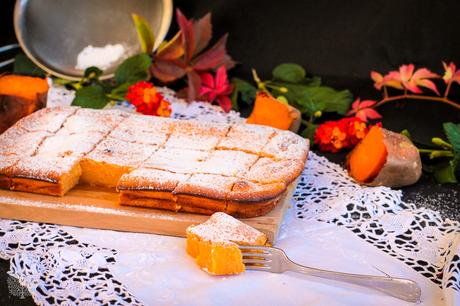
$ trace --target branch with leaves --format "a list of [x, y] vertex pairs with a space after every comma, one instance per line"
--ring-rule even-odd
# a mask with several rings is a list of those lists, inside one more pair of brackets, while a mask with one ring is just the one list
[[338, 91], [330, 87], [322, 86], [320, 77], [308, 77], [304, 68], [298, 64], [290, 63], [284, 63], [275, 67], [272, 72], [272, 79], [268, 80], [262, 80], [254, 69], [253, 76], [256, 86], [246, 81], [236, 78], [231, 81], [234, 86], [234, 91], [231, 98], [234, 108], [238, 109], [238, 99], [248, 104], [253, 102], [257, 91], [265, 91], [280, 101], [287, 103], [297, 108], [302, 114], [302, 118], [305, 128], [301, 133], [306, 137], [312, 139], [317, 127], [316, 121], [321, 117], [324, 112], [333, 112], [341, 115], [345, 115], [349, 109], [352, 99], [352, 94], [347, 90]]
[[[378, 119], [382, 117], [375, 109], [389, 102], [406, 99], [417, 100], [432, 101], [446, 104], [460, 110], [460, 103], [448, 99], [452, 84], [456, 83], [460, 85], [460, 70], [457, 70], [456, 65], [452, 62], [448, 64], [443, 61], [444, 73], [443, 78], [446, 87], [442, 96], [436, 85], [432, 80], [441, 78], [441, 76], [432, 72], [426, 68], [420, 68], [416, 70], [413, 64], [399, 66], [399, 70], [391, 71], [384, 75], [375, 71], [371, 71], [371, 77], [374, 82], [374, 86], [377, 90], [382, 91], [382, 99], [378, 101], [374, 100], [362, 100], [359, 97], [352, 105], [352, 109], [347, 115], [353, 115], [365, 121], [369, 119]], [[389, 94], [388, 88], [392, 88], [398, 90], [404, 91], [393, 96]], [[436, 94], [436, 96], [424, 94], [422, 88], [426, 88]]]

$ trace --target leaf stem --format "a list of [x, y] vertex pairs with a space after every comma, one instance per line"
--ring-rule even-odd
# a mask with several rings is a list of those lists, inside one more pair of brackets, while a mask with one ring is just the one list
[[449, 93], [451, 87], [452, 81], [449, 81], [446, 88], [444, 95], [444, 98], [446, 98], [446, 100]]
[[383, 86], [383, 93], [384, 99], [388, 98], [388, 90], [386, 86]]
[[383, 99], [376, 104], [375, 104], [374, 108], [376, 108], [386, 103], [397, 100], [408, 99], [420, 100], [431, 101], [436, 101], [447, 104], [457, 109], [460, 109], [460, 104], [458, 104], [451, 100], [445, 97], [438, 97], [430, 96], [418, 95], [408, 94], [406, 93], [401, 95], [388, 97]]

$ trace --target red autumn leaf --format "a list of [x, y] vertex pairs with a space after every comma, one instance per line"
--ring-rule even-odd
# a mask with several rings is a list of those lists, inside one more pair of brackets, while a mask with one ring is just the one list
[[209, 13], [202, 18], [193, 24], [193, 28], [195, 35], [196, 47], [194, 51], [194, 56], [199, 53], [207, 47], [212, 37], [212, 35], [211, 14]]
[[169, 83], [185, 76], [186, 71], [180, 62], [175, 61], [161, 60], [155, 60], [150, 67], [151, 73], [158, 79], [165, 83]]
[[187, 75], [188, 87], [184, 90], [187, 94], [187, 100], [194, 100], [199, 97], [200, 79], [198, 74], [204, 72], [217, 69], [218, 67], [223, 66], [230, 68], [234, 66], [234, 62], [227, 53], [226, 48], [226, 34], [212, 47], [207, 49], [212, 34], [211, 15], [207, 14], [202, 18], [197, 21], [189, 20], [182, 14], [180, 10], [177, 10], [177, 21], [181, 31], [168, 43], [156, 53], [150, 70], [155, 78], [162, 82], [167, 83], [177, 80]]
[[377, 102], [373, 100], [365, 100], [361, 101], [358, 97], [352, 104], [352, 109], [347, 113], [347, 117], [353, 115], [358, 118], [365, 122], [367, 122], [369, 117], [369, 119], [379, 119], [383, 117], [376, 111], [376, 110], [372, 108]]
[[225, 34], [213, 47], [206, 51], [196, 58], [193, 68], [198, 71], [204, 71], [212, 69], [224, 65], [228, 69], [234, 68], [234, 61], [228, 56], [226, 52], [226, 48], [227, 34]]
[[187, 20], [186, 18], [178, 8], [176, 13], [178, 25], [179, 25], [182, 35], [181, 34], [182, 39], [182, 43], [184, 47], [184, 51], [185, 61], [188, 62], [190, 61], [193, 55], [195, 48], [196, 48], [194, 31], [193, 26], [193, 20]]

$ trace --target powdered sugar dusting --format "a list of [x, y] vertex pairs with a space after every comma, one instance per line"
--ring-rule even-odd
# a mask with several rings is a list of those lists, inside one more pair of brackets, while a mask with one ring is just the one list
[[204, 151], [192, 150], [188, 149], [166, 148], [161, 148], [150, 157], [144, 164], [145, 167], [152, 168], [156, 168], [174, 172], [185, 173], [194, 173], [198, 171], [203, 165], [209, 156], [209, 152]]
[[227, 176], [240, 176], [249, 170], [250, 166], [255, 163], [258, 157], [257, 155], [245, 153], [246, 152], [227, 150], [216, 150], [211, 153], [210, 157], [198, 170], [199, 172], [204, 173], [219, 174]]
[[217, 146], [218, 149], [225, 149], [245, 151], [250, 153], [259, 154], [262, 149], [268, 142], [272, 136], [276, 133], [275, 129], [269, 127], [254, 125], [248, 125], [235, 125], [231, 127], [226, 137], [221, 140]]
[[45, 108], [35, 112], [28, 116], [23, 118], [16, 123], [17, 126], [22, 128], [28, 131], [47, 131], [53, 133], [58, 131], [61, 127], [67, 118], [73, 114], [78, 110], [78, 107], [55, 107], [53, 108]]
[[90, 151], [94, 148], [96, 144], [102, 140], [105, 134], [98, 132], [85, 132], [74, 134], [67, 135], [58, 132], [56, 135], [46, 138], [40, 146], [38, 152], [37, 150], [37, 155], [41, 155], [58, 156], [62, 157], [67, 156], [82, 156]]
[[301, 137], [300, 136], [289, 131], [277, 131], [273, 138], [271, 138], [267, 145], [262, 149], [262, 154], [278, 158], [287, 159], [295, 159], [304, 161], [308, 152], [309, 148], [309, 140]]
[[230, 241], [238, 244], [253, 245], [260, 243], [259, 241], [263, 240], [264, 234], [257, 230], [230, 216], [224, 213], [216, 212], [207, 221], [199, 225], [188, 227], [187, 231], [198, 236], [203, 240], [213, 242], [221, 242]]
[[133, 166], [137, 167], [154, 153], [158, 148], [157, 146], [138, 143], [130, 143], [113, 138], [108, 137], [96, 146], [96, 148], [86, 156], [86, 158], [101, 162], [106, 162], [111, 164]]
[[194, 174], [185, 182], [180, 182], [174, 191], [174, 193], [179, 194], [189, 194], [198, 195], [215, 199], [225, 199], [231, 190], [233, 185], [237, 179], [236, 178], [210, 174]]
[[171, 172], [157, 169], [145, 168], [139, 168], [131, 172], [122, 176], [119, 183], [117, 187], [119, 189], [153, 190], [158, 190], [173, 191], [179, 182], [185, 182], [190, 176], [190, 175]]
[[79, 159], [75, 157], [67, 157], [63, 158], [61, 157], [39, 156], [35, 156], [31, 157], [22, 157], [16, 165], [11, 168], [11, 177], [22, 177], [35, 179], [52, 182], [57, 182], [61, 176], [68, 173], [79, 163]]

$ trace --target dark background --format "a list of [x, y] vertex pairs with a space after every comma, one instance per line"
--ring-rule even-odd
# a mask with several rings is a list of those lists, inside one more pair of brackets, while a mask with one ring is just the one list
[[[379, 93], [373, 89], [369, 74], [371, 69], [382, 73], [396, 69], [402, 64], [412, 63], [419, 67], [424, 66], [439, 74], [443, 73], [441, 61], [455, 61], [460, 67], [460, 30], [457, 17], [460, 11], [460, 1], [412, 0], [387, 0], [359, 1], [355, 0], [291, 1], [226, 0], [222, 1], [183, 0], [174, 2], [175, 7], [180, 7], [186, 16], [197, 18], [212, 11], [215, 39], [229, 31], [228, 47], [229, 53], [240, 64], [229, 74], [251, 80], [250, 71], [254, 67], [263, 78], [269, 78], [273, 67], [282, 62], [300, 63], [310, 74], [322, 77], [324, 84], [340, 89], [350, 89], [354, 95], [364, 98], [379, 98]], [[383, 125], [392, 130], [408, 129], [416, 140], [428, 142], [432, 136], [442, 136], [442, 123], [447, 121], [460, 122], [460, 112], [454, 108], [434, 102], [404, 101], [386, 104], [378, 110], [384, 115]], [[429, 208], [439, 210], [443, 216], [459, 220], [460, 192], [459, 185], [438, 185], [426, 174], [417, 184], [403, 189], [405, 200]], [[0, 7], [0, 46], [15, 41], [12, 19], [14, 0], [2, 0]], [[28, 305], [34, 302], [30, 299], [18, 299], [8, 294], [7, 280], [8, 261], [0, 261], [0, 305]], [[325, 154], [333, 161], [343, 163], [344, 154]], [[453, 98], [460, 102], [458, 85], [454, 85]], [[169, 36], [178, 30], [173, 21]], [[446, 88], [439, 82], [439, 88]]]

